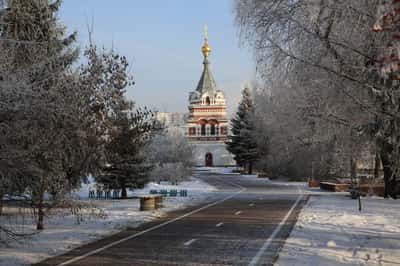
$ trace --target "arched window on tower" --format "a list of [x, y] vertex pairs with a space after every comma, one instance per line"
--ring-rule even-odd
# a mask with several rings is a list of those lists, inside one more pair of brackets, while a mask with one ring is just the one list
[[207, 125], [203, 124], [201, 126], [201, 135], [204, 136], [206, 135], [206, 126]]
[[215, 124], [211, 124], [210, 133], [210, 135], [216, 135], [216, 128]]
[[210, 105], [210, 99], [207, 95], [206, 100], [206, 105]]

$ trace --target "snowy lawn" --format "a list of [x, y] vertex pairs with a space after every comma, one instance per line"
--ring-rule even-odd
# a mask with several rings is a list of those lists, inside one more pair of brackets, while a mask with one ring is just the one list
[[[28, 265], [42, 260], [48, 257], [63, 253], [70, 249], [122, 230], [128, 226], [133, 227], [162, 216], [169, 211], [176, 210], [200, 202], [209, 196], [209, 192], [215, 190], [215, 188], [197, 179], [191, 178], [191, 180], [180, 183], [178, 186], [170, 185], [164, 183], [160, 184], [151, 183], [141, 190], [135, 190], [131, 195], [147, 194], [150, 189], [178, 189], [176, 190], [185, 189], [188, 191], [188, 197], [168, 197], [164, 199], [164, 208], [154, 211], [149, 211], [143, 212], [139, 211], [139, 199], [117, 200], [86, 200], [88, 193], [89, 186], [84, 186], [81, 191], [77, 192], [84, 203], [93, 204], [105, 213], [105, 217], [100, 217], [87, 214], [83, 222], [78, 225], [76, 216], [71, 215], [64, 211], [58, 211], [56, 215], [52, 215], [45, 220], [45, 231], [34, 235], [22, 243], [12, 243], [10, 247], [0, 247], [0, 266], [23, 265]], [[25, 217], [23, 230], [26, 232], [33, 231], [34, 227], [32, 223], [32, 218]], [[21, 231], [21, 225], [19, 225], [17, 230]], [[9, 223], [11, 218], [7, 218]]]
[[279, 256], [276, 265], [322, 265], [326, 266], [331, 265], [400, 265], [400, 201], [372, 197], [368, 198], [362, 198], [363, 209], [361, 214], [358, 210], [358, 204], [356, 200], [352, 200], [344, 195], [334, 195], [330, 193], [325, 195], [311, 196], [310, 200], [302, 211], [296, 224]]

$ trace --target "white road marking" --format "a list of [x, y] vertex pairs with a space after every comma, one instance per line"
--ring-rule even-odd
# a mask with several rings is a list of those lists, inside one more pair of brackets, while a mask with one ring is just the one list
[[288, 212], [283, 219], [275, 229], [269, 238], [265, 241], [263, 245], [248, 265], [249, 266], [253, 266], [258, 265], [259, 262], [262, 256], [270, 245], [272, 241], [277, 235], [281, 229], [282, 227], [290, 216], [300, 201], [303, 197], [303, 194], [301, 190], [300, 190], [298, 186], [297, 188], [300, 193], [300, 194], [296, 201]]
[[218, 179], [223, 182], [230, 184], [237, 187], [241, 189], [248, 190], [246, 188], [242, 186], [232, 182], [226, 180], [222, 180], [221, 178], [216, 177], [216, 179]]
[[238, 211], [234, 214], [237, 215], [238, 215], [242, 213], [242, 211]]
[[255, 204], [254, 203], [250, 203], [249, 206], [253, 207]]
[[192, 239], [184, 243], [184, 246], [189, 246], [190, 245], [198, 239]]
[[223, 225], [225, 223], [219, 222], [221, 223], [216, 224], [216, 227], [219, 227]]
[[56, 266], [61, 266], [68, 265], [100, 252], [107, 249], [124, 242], [142, 235], [146, 233], [162, 227], [179, 220], [208, 208], [214, 206], [230, 199], [236, 196], [246, 190], [248, 190], [245, 187], [223, 180], [224, 182], [232, 184], [241, 189], [240, 190], [220, 200], [216, 201], [204, 206], [183, 215], [167, 221], [158, 225], [152, 227], [137, 233], [126, 237], [119, 240], [106, 245], [100, 248], [93, 250], [89, 252], [66, 261]]

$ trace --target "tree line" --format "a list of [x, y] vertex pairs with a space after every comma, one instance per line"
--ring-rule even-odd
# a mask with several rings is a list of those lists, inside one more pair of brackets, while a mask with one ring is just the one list
[[[235, 18], [242, 42], [250, 46], [255, 56], [260, 83], [253, 90], [254, 111], [252, 136], [257, 142], [258, 155], [253, 156], [258, 168], [276, 176], [308, 176], [316, 179], [338, 176], [356, 176], [357, 166], [363, 162], [375, 171], [374, 176], [379, 178], [379, 169], [383, 170], [385, 189], [385, 197], [395, 197], [399, 191], [397, 183], [400, 167], [399, 88], [400, 82], [399, 68], [400, 52], [400, 5], [398, 1], [301, 0], [297, 1], [285, 0], [235, 0], [234, 5]], [[233, 122], [233, 142], [235, 137], [235, 118]]]
[[[149, 179], [155, 167], [161, 168], [165, 159], [160, 151], [159, 158], [150, 158], [150, 145], [156, 136], [159, 143], [171, 141], [172, 137], [160, 141], [165, 131], [165, 126], [156, 119], [154, 111], [147, 108], [138, 108], [133, 101], [126, 98], [126, 90], [135, 83], [128, 70], [130, 64], [125, 57], [114, 50], [100, 49], [91, 41], [81, 54], [76, 44], [77, 32], [67, 33], [66, 27], [59, 22], [57, 15], [62, 4], [61, 0], [2, 0], [0, 6], [0, 216], [4, 196], [22, 195], [35, 211], [37, 230], [42, 230], [47, 212], [53, 208], [68, 206], [72, 200], [70, 192], [80, 187], [82, 182], [87, 182], [90, 175], [106, 189], [118, 189], [122, 191], [122, 197], [127, 197], [127, 190], [142, 187]], [[187, 170], [191, 163], [185, 163], [183, 169]], [[84, 57], [78, 66], [78, 62], [82, 53]], [[0, 223], [0, 230], [8, 231]], [[174, 162], [179, 161], [181, 157], [177, 156]]]

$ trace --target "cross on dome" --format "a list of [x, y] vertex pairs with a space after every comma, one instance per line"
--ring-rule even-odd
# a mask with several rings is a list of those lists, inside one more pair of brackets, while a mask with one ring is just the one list
[[208, 30], [207, 25], [205, 25], [204, 30], [205, 37], [204, 40], [204, 44], [202, 47], [202, 52], [204, 56], [203, 66], [204, 64], [204, 66], [202, 74], [198, 84], [196, 90], [202, 94], [207, 92], [211, 94], [214, 94], [217, 90], [217, 86], [209, 66], [210, 64], [208, 57], [211, 52], [211, 48], [208, 43]]

